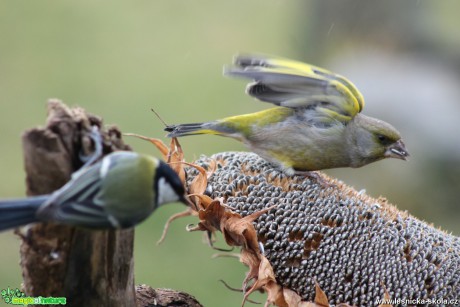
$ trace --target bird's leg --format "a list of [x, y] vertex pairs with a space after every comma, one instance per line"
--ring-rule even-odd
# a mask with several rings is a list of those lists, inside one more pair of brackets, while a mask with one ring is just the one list
[[312, 179], [314, 179], [321, 185], [327, 188], [335, 186], [335, 185], [330, 183], [323, 179], [324, 178], [317, 173], [318, 172], [310, 171], [304, 171], [294, 170], [294, 175], [296, 175], [308, 177]]
[[328, 182], [321, 177], [318, 172], [312, 171], [307, 171], [297, 170], [290, 166], [281, 164], [281, 171], [282, 169], [283, 173], [289, 176], [294, 176], [294, 175], [306, 177], [316, 180], [320, 185], [326, 188], [336, 186], [333, 184]]
[[90, 166], [96, 162], [102, 155], [103, 151], [102, 142], [102, 138], [98, 127], [94, 125], [89, 135], [89, 137], [93, 140], [94, 144], [94, 152], [88, 155], [86, 155], [81, 151], [80, 150], [79, 157], [79, 159], [85, 164], [80, 169], [84, 169]]

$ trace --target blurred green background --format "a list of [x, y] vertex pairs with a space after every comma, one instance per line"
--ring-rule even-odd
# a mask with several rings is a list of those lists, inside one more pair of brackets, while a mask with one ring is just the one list
[[[222, 64], [229, 64], [236, 52], [259, 52], [300, 59], [335, 71], [350, 78], [363, 93], [367, 103], [364, 112], [392, 123], [402, 132], [411, 156], [410, 161], [387, 160], [359, 169], [330, 170], [326, 172], [375, 197], [382, 195], [403, 210], [456, 235], [460, 235], [460, 51], [459, 18], [460, 2], [454, 0], [436, 1], [417, 1], [296, 0], [170, 1], [137, 0], [133, 1], [34, 1], [0, 1], [0, 131], [1, 135], [0, 198], [23, 196], [25, 187], [20, 137], [24, 130], [45, 123], [47, 98], [60, 98], [70, 105], [78, 105], [95, 114], [103, 116], [106, 124], [117, 124], [123, 132], [134, 132], [154, 137], [164, 137], [162, 125], [149, 109], [153, 106], [168, 123], [199, 122], [263, 109], [270, 106], [253, 100], [244, 95], [245, 82], [222, 78]], [[135, 255], [136, 284], [145, 283], [155, 287], [168, 287], [190, 292], [205, 306], [239, 306], [243, 295], [229, 290], [217, 281], [223, 279], [234, 287], [239, 287], [247, 269], [234, 258], [210, 259], [215, 252], [202, 242], [202, 233], [186, 233], [184, 225], [197, 222], [192, 217], [174, 223], [163, 246], [155, 246], [167, 217], [184, 209], [177, 204], [162, 208], [136, 230]], [[10, 232], [0, 234], [0, 288], [19, 287], [21, 280], [18, 252], [19, 240]], [[245, 150], [239, 142], [212, 136], [199, 136], [181, 139], [188, 161], [220, 151]], [[158, 154], [155, 148], [138, 139], [126, 139], [138, 151]], [[264, 295], [255, 295], [254, 300], [263, 301]]]

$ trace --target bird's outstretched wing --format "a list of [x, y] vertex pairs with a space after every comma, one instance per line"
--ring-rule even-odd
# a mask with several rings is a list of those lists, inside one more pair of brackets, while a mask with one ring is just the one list
[[224, 75], [237, 76], [255, 80], [247, 86], [246, 93], [260, 100], [272, 103], [276, 105], [292, 108], [311, 108], [321, 113], [322, 117], [329, 117], [344, 122], [351, 120], [355, 115], [361, 111], [364, 105], [363, 97], [356, 87], [347, 79], [339, 75], [312, 65], [288, 59], [249, 54], [235, 56], [234, 66], [224, 68]]

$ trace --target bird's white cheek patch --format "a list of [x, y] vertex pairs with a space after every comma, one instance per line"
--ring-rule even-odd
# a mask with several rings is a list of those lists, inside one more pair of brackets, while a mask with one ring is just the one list
[[177, 194], [171, 186], [165, 179], [166, 178], [160, 178], [158, 184], [158, 192], [157, 190], [158, 196], [158, 204], [156, 205], [160, 205], [165, 203], [172, 202], [179, 200], [179, 196]]
[[111, 162], [110, 158], [107, 158], [107, 157], [103, 159], [100, 170], [100, 177], [103, 178], [106, 176], [110, 167]]

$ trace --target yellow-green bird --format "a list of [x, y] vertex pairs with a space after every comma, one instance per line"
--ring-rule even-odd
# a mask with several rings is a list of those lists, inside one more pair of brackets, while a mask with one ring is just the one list
[[229, 117], [214, 121], [202, 123], [172, 125], [167, 127], [168, 137], [178, 137], [199, 134], [214, 134], [233, 138], [241, 141], [251, 150], [289, 175], [295, 174], [310, 175], [309, 171], [343, 167], [351, 167], [356, 168], [386, 158], [396, 158], [405, 160], [409, 155], [398, 131], [391, 125], [381, 120], [361, 114], [364, 104], [363, 96], [350, 81], [343, 77], [327, 70], [304, 63], [287, 59], [248, 54], [235, 57], [234, 66], [224, 69], [224, 74], [252, 79], [246, 89], [246, 93], [262, 101], [271, 103], [277, 106], [260, 112]]

